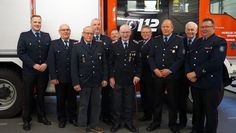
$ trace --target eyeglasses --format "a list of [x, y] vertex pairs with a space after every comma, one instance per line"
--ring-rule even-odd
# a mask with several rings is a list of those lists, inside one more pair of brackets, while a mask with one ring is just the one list
[[70, 31], [70, 29], [60, 29], [60, 31]]
[[214, 26], [201, 26], [200, 28], [202, 29], [211, 28]]
[[86, 35], [93, 35], [95, 33], [89, 32], [82, 32]]

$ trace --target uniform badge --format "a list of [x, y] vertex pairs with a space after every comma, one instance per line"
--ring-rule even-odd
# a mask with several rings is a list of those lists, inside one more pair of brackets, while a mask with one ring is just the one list
[[130, 54], [129, 52], [129, 57], [128, 61], [131, 62], [132, 56], [131, 52]]
[[84, 54], [82, 55], [81, 56], [82, 63], [85, 63], [85, 55]]

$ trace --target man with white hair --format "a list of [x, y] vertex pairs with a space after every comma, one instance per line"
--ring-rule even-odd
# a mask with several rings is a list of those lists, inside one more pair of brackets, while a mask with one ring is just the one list
[[68, 111], [68, 114], [69, 122], [75, 126], [77, 127], [78, 126], [77, 119], [77, 111], [76, 94], [75, 90], [73, 88], [71, 78], [71, 62], [70, 58], [71, 58], [72, 45], [76, 44], [77, 42], [76, 40], [70, 39], [71, 30], [68, 24], [63, 24], [59, 26], [59, 30], [60, 38], [52, 41], [50, 46], [48, 59], [49, 61], [49, 72], [51, 83], [55, 85], [56, 94], [57, 102], [57, 117], [59, 122], [58, 124], [59, 128], [65, 128], [67, 119], [66, 115]]
[[131, 30], [129, 26], [125, 24], [120, 27], [119, 33], [120, 32], [121, 37], [117, 42], [112, 45], [111, 46], [111, 51], [109, 59], [110, 79], [110, 84], [112, 88], [112, 100], [113, 104], [112, 104], [114, 124], [111, 129], [111, 132], [115, 132], [121, 127], [122, 123], [124, 123], [127, 129], [132, 132], [136, 132], [137, 131], [134, 125], [133, 124], [133, 116], [135, 101], [135, 85], [139, 82], [141, 74], [141, 59], [140, 48], [136, 41], [130, 39], [131, 34]]
[[[180, 79], [179, 90], [177, 96], [178, 94], [178, 106], [179, 122], [179, 128], [182, 129], [186, 127], [187, 123], [187, 101], [189, 92], [189, 88], [190, 86], [189, 82], [184, 73], [184, 63], [181, 69], [182, 75], [182, 76]], [[187, 53], [191, 50], [192, 46], [196, 43], [198, 38], [196, 36], [198, 28], [197, 24], [191, 21], [185, 25], [185, 29], [186, 37], [183, 38], [183, 41], [186, 53]], [[194, 127], [194, 116], [193, 114], [193, 119], [192, 123]]]

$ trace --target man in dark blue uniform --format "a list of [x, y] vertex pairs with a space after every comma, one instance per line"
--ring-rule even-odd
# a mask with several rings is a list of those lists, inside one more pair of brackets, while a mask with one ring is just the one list
[[49, 64], [49, 72], [51, 83], [55, 85], [57, 100], [57, 115], [59, 123], [58, 124], [59, 128], [64, 128], [66, 125], [66, 120], [67, 120], [66, 115], [68, 112], [69, 118], [69, 122], [73, 124], [73, 125], [77, 127], [78, 126], [77, 121], [77, 109], [76, 96], [76, 92], [73, 88], [71, 78], [71, 57], [72, 45], [78, 42], [75, 40], [70, 39], [70, 35], [71, 31], [69, 26], [65, 24], [62, 24], [59, 28], [59, 33], [61, 37], [60, 39], [54, 40], [51, 42], [51, 46], [50, 46], [48, 58]]
[[[80, 93], [79, 117], [78, 118], [79, 126], [83, 127], [87, 127], [87, 132], [105, 132], [102, 128], [97, 127], [99, 120], [101, 101], [101, 89], [107, 85], [108, 72], [107, 65], [106, 57], [103, 44], [100, 42], [98, 42], [93, 39], [94, 31], [91, 26], [86, 26], [83, 30], [81, 42], [78, 44], [73, 46], [71, 60], [71, 70], [72, 82], [74, 89]], [[90, 117], [88, 119], [88, 112]]]
[[154, 42], [152, 38], [152, 33], [151, 29], [148, 25], [144, 25], [141, 30], [141, 35], [143, 39], [144, 40], [139, 41], [140, 46], [141, 46], [142, 64], [142, 74], [140, 82], [140, 90], [142, 105], [143, 110], [144, 114], [139, 120], [142, 121], [149, 121], [152, 119], [152, 115], [153, 107], [152, 109], [153, 103], [153, 99], [152, 101], [153, 96], [152, 95], [154, 87], [153, 86], [152, 70], [151, 70], [148, 62], [149, 52], [151, 45], [154, 45]]
[[42, 123], [46, 125], [51, 125], [51, 122], [47, 120], [45, 112], [44, 99], [45, 89], [46, 91], [48, 80], [47, 59], [48, 55], [48, 51], [51, 39], [48, 33], [47, 33], [40, 31], [41, 27], [41, 16], [37, 15], [33, 15], [31, 18], [31, 30], [26, 32], [22, 32], [19, 39], [17, 49], [17, 53], [20, 59], [22, 60], [23, 64], [23, 72], [22, 70], [23, 78], [23, 123], [24, 121], [23, 128], [25, 130], [29, 130], [31, 129], [31, 125], [30, 123], [32, 119], [31, 117], [31, 113], [33, 97], [34, 87], [36, 88], [37, 96], [36, 103], [37, 101], [37, 108], [38, 122]]
[[[102, 88], [102, 97], [101, 106], [102, 104], [101, 113], [101, 118], [103, 122], [109, 125], [111, 124], [111, 101], [110, 99], [111, 89], [110, 85], [106, 85], [108, 86]], [[108, 60], [109, 52], [109, 46], [111, 43], [111, 42], [110, 38], [105, 35], [101, 34], [101, 22], [98, 18], [94, 18], [91, 22], [91, 26], [93, 27], [94, 33], [94, 39], [99, 42], [101, 42], [104, 46], [107, 60]]]
[[186, 61], [186, 65], [185, 69], [187, 77], [191, 83], [193, 98], [193, 105], [194, 113], [196, 119], [194, 124], [197, 129], [193, 132], [200, 133], [204, 132], [209, 133], [216, 133], [217, 131], [218, 117], [218, 113], [217, 109], [219, 100], [218, 97], [220, 90], [223, 86], [223, 63], [225, 59], [226, 55], [226, 49], [227, 51], [226, 43], [225, 39], [219, 37], [214, 34], [215, 30], [214, 29], [214, 22], [211, 18], [203, 19], [200, 29], [201, 29], [202, 37], [197, 41], [196, 45], [193, 45], [191, 51], [187, 55]]
[[137, 131], [133, 124], [133, 116], [135, 101], [135, 85], [139, 82], [141, 75], [141, 57], [140, 48], [138, 44], [134, 41], [130, 39], [131, 34], [131, 30], [129, 26], [127, 25], [122, 25], [120, 28], [120, 33], [121, 39], [119, 40], [115, 43], [111, 45], [111, 51], [109, 60], [110, 78], [110, 84], [113, 90], [112, 91], [112, 108], [113, 114], [114, 124], [111, 129], [111, 132], [116, 132], [123, 124], [124, 123], [127, 129], [131, 131], [131, 132], [135, 132]]
[[168, 19], [166, 19], [161, 23], [161, 28], [163, 35], [157, 37], [156, 40], [157, 39], [155, 43], [151, 46], [149, 60], [150, 66], [154, 73], [155, 74], [154, 79], [155, 91], [153, 91], [154, 101], [153, 120], [151, 124], [147, 127], [147, 131], [152, 131], [160, 127], [161, 122], [162, 106], [164, 99], [165, 94], [167, 95], [168, 105], [169, 117], [169, 121], [168, 125], [172, 132], [178, 132], [178, 128], [176, 123], [177, 117], [177, 101], [176, 103], [177, 98], [176, 98], [178, 86], [178, 81], [181, 75], [180, 72], [180, 68], [183, 64], [184, 58], [184, 47], [182, 39], [172, 33], [174, 28], [173, 25], [172, 21]]
[[[184, 65], [184, 63], [181, 68], [181, 75], [182, 73], [180, 80], [178, 94], [178, 105], [179, 123], [179, 128], [182, 129], [186, 127], [187, 123], [187, 102], [189, 93], [190, 85], [188, 80], [186, 76], [185, 77]], [[197, 42], [197, 38], [196, 36], [198, 28], [197, 24], [191, 21], [185, 25], [185, 29], [186, 37], [183, 38], [183, 40], [185, 51], [185, 55], [190, 51], [192, 46]], [[192, 124], [194, 125], [194, 116], [193, 114]]]

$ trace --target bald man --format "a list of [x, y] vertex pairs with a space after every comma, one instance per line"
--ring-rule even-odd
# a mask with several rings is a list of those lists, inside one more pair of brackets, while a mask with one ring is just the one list
[[147, 127], [147, 131], [152, 131], [160, 127], [161, 122], [162, 106], [162, 105], [164, 101], [164, 95], [166, 94], [168, 102], [169, 120], [168, 126], [173, 133], [175, 133], [179, 132], [178, 126], [176, 122], [177, 118], [177, 101], [176, 103], [177, 97], [176, 99], [178, 88], [178, 81], [181, 75], [180, 72], [180, 68], [183, 64], [184, 58], [184, 47], [182, 39], [174, 34], [173, 33], [174, 28], [173, 23], [170, 19], [166, 19], [162, 22], [161, 27], [162, 33], [163, 35], [157, 37], [156, 43], [153, 44], [156, 44], [151, 46], [150, 51], [149, 60], [150, 66], [155, 75], [154, 80], [155, 91], [153, 92], [154, 96], [154, 107], [153, 120], [151, 124]]
[[64, 128], [66, 125], [67, 118], [66, 114], [68, 113], [68, 118], [70, 123], [77, 127], [78, 126], [77, 121], [77, 113], [76, 92], [73, 88], [71, 78], [71, 68], [70, 70], [71, 63], [70, 59], [71, 57], [72, 45], [73, 45], [78, 42], [77, 41], [70, 38], [71, 31], [70, 27], [66, 24], [61, 24], [58, 31], [60, 35], [60, 38], [52, 41], [49, 52], [49, 72], [51, 81], [50, 82], [55, 85], [57, 101], [57, 117], [59, 122], [58, 123], [59, 128]]

